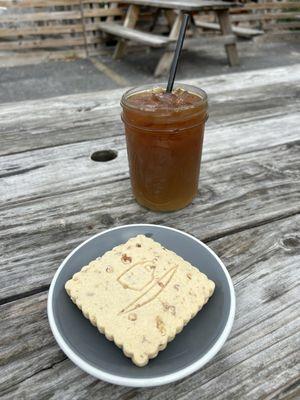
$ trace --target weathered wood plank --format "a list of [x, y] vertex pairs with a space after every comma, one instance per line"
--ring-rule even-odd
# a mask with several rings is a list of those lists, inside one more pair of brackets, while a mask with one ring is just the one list
[[[21, 398], [31, 399], [46, 398], [70, 400], [87, 398], [104, 400], [123, 399], [183, 400], [204, 398], [208, 400], [214, 399], [240, 399], [277, 398], [284, 399], [286, 393], [293, 392], [299, 375], [299, 361], [296, 354], [299, 343], [298, 332], [300, 328], [298, 288], [299, 280], [295, 274], [295, 268], [300, 260], [299, 215], [233, 234], [210, 243], [211, 247], [222, 257], [233, 279], [237, 298], [237, 311], [233, 331], [225, 346], [215, 358], [200, 371], [180, 382], [162, 387], [149, 389], [133, 389], [114, 386], [98, 381], [82, 372], [69, 361], [58, 348], [51, 334], [46, 318], [46, 294], [37, 294], [0, 307], [2, 319], [0, 327], [0, 356], [3, 372], [0, 378], [0, 387], [2, 398], [7, 400]], [[202, 231], [192, 229], [192, 233], [198, 234]]]
[[[0, 7], [15, 8], [43, 8], [57, 6], [79, 5], [79, 0], [0, 0]], [[98, 4], [106, 4], [111, 2], [114, 0], [81, 0], [82, 4], [91, 4], [89, 3]]]
[[[82, 33], [83, 27], [81, 23], [70, 24], [60, 25], [46, 26], [21, 26], [14, 28], [0, 28], [0, 37], [12, 37], [18, 36], [41, 35], [55, 35], [69, 33]], [[91, 22], [89, 23], [85, 23], [85, 30], [89, 32], [90, 31], [94, 31], [99, 29], [99, 22]]]
[[[41, 101], [30, 101], [6, 104], [0, 106], [0, 154], [9, 154], [27, 150], [118, 135], [124, 133], [120, 118], [119, 100], [126, 89], [116, 90], [60, 97]], [[292, 66], [233, 74], [227, 74], [187, 82], [198, 86], [203, 87], [209, 95], [210, 111], [206, 141], [208, 141], [215, 130], [222, 132], [224, 125], [231, 125], [226, 132], [227, 136], [237, 123], [245, 123], [257, 120], [260, 138], [259, 142], [253, 133], [242, 136], [237, 134], [224, 142], [227, 147], [234, 147], [238, 138], [252, 142], [251, 148], [262, 148], [266, 146], [280, 143], [296, 139], [294, 129], [286, 129], [287, 125], [282, 124], [280, 129], [284, 129], [281, 135], [277, 127], [281, 120], [275, 121], [274, 129], [279, 133], [274, 136], [269, 128], [262, 131], [259, 127], [259, 120], [268, 119], [272, 116], [293, 113], [299, 109], [300, 71], [300, 64]], [[238, 151], [248, 146], [244, 143], [240, 144]]]
[[48, 13], [44, 12], [32, 13], [28, 13], [20, 14], [10, 13], [0, 14], [0, 22], [5, 24], [10, 22], [31, 21], [41, 21], [62, 20], [81, 19], [80, 11], [63, 11], [61, 12], [54, 12]]
[[[217, 18], [220, 25], [222, 35], [228, 35], [232, 34], [232, 29], [229, 12], [227, 8], [226, 10], [221, 10], [217, 11]], [[225, 44], [225, 48], [228, 60], [230, 66], [235, 66], [239, 65], [239, 58], [237, 50], [236, 43], [232, 43], [234, 44]]]
[[[259, 35], [262, 35], [264, 32], [261, 30], [249, 28], [240, 27], [236, 26], [232, 26], [232, 32], [236, 34], [237, 36], [246, 37], [251, 37]], [[203, 20], [196, 20], [196, 26], [199, 27], [207, 29], [215, 30], [216, 31], [220, 31], [221, 29], [220, 25], [217, 23], [208, 22]]]
[[4, 42], [0, 42], [0, 50], [22, 50], [26, 49], [55, 48], [61, 48], [73, 46], [82, 46], [85, 44], [93, 44], [100, 43], [101, 39], [96, 37], [87, 37], [86, 40], [82, 37], [66, 38], [60, 38], [56, 39], [52, 38], [43, 39], [25, 40], [17, 40]]
[[[81, 15], [80, 11], [62, 11], [58, 12], [40, 12], [19, 14], [10, 13], [0, 14], [0, 22], [3, 23], [15, 22], [28, 21], [46, 21], [69, 20], [74, 20], [81, 19]], [[95, 17], [108, 16], [112, 15], [117, 16], [117, 15], [122, 16], [123, 14], [123, 10], [119, 9], [103, 8], [98, 9], [84, 10], [84, 17]]]
[[153, 47], [161, 47], [166, 45], [169, 41], [167, 37], [146, 32], [144, 32], [114, 23], [110, 22], [102, 22], [98, 23], [99, 29], [106, 33], [110, 34], [119, 38], [130, 40], [147, 45]]
[[[123, 26], [126, 28], [134, 28], [136, 25], [138, 21], [140, 14], [140, 7], [131, 4], [128, 8], [125, 18], [123, 22]], [[113, 59], [120, 59], [125, 53], [126, 48], [128, 43], [124, 40], [120, 39], [117, 44], [114, 51], [113, 55]]]
[[277, 20], [278, 19], [295, 19], [300, 16], [300, 11], [290, 11], [292, 12], [272, 13], [258, 13], [239, 15], [232, 15], [231, 17], [231, 21], [233, 22], [254, 21]]
[[[127, 178], [128, 174], [127, 154], [124, 135], [117, 136], [48, 148], [0, 157], [0, 177], [3, 190], [0, 193], [0, 200], [7, 207], [9, 203], [14, 203], [48, 196], [57, 193], [76, 190], [80, 187], [89, 187], [93, 185], [102, 184], [116, 180]], [[276, 142], [280, 143], [299, 138], [299, 132], [298, 113], [294, 112], [267, 115], [267, 118], [243, 118], [239, 121], [234, 120], [219, 126], [209, 126], [206, 133], [204, 147], [203, 162], [221, 159], [243, 152], [248, 152], [255, 149], [259, 150], [265, 147], [272, 147]], [[110, 162], [95, 163], [90, 157], [94, 151], [111, 149], [118, 152], [118, 157]], [[243, 128], [243, 135], [239, 134]]]
[[122, 8], [96, 8], [92, 9], [84, 9], [84, 10], [83, 14], [84, 18], [91, 17], [95, 17], [114, 16], [123, 16], [124, 14], [124, 9]]
[[272, 1], [268, 2], [264, 1], [265, 2], [255, 3], [251, 2], [243, 4], [242, 8], [232, 8], [231, 11], [233, 13], [237, 12], [241, 12], [241, 10], [270, 10], [277, 9], [275, 10], [282, 9], [295, 9], [299, 8], [299, 2], [293, 1], [279, 1], [281, 2]]
[[[197, 36], [192, 38], [188, 38], [184, 40], [183, 48], [184, 50], [197, 51], [210, 44], [221, 44], [226, 45], [236, 43], [236, 36], [233, 34], [228, 34], [224, 35], [216, 36], [209, 37], [209, 36], [205, 37]], [[168, 50], [169, 49], [174, 50], [176, 46], [176, 42], [172, 42], [167, 45]]]
[[185, 1], [179, 0], [130, 0], [129, 3], [138, 5], [143, 6], [147, 6], [161, 8], [178, 10], [189, 11], [211, 10], [220, 9], [225, 9], [234, 5], [231, 2], [207, 0], [209, 1], [202, 0], [204, 1], [194, 0]]
[[300, 29], [300, 21], [292, 21], [288, 22], [276, 22], [276, 24], [273, 23], [267, 24], [264, 25], [264, 30], [267, 31], [275, 30], [278, 31], [289, 31], [291, 34], [291, 30], [294, 29]]
[[[288, 144], [204, 163], [201, 174], [200, 185], [200, 195], [193, 201], [193, 205], [172, 214], [153, 213], [137, 205], [133, 200], [125, 162], [125, 149], [113, 162], [104, 164], [89, 162], [73, 151], [73, 165], [61, 164], [58, 157], [54, 162], [52, 167], [43, 169], [43, 163], [48, 160], [41, 158], [40, 169], [30, 170], [18, 175], [18, 184], [11, 182], [11, 188], [4, 186], [3, 195], [11, 193], [11, 205], [4, 201], [1, 210], [2, 218], [0, 236], [2, 263], [0, 270], [0, 280], [2, 284], [0, 295], [2, 300], [49, 284], [50, 279], [59, 264], [69, 251], [86, 238], [104, 228], [122, 224], [144, 222], [165, 224], [189, 231], [204, 240], [208, 240], [269, 221], [291, 215], [300, 211], [300, 193], [299, 189], [300, 169], [299, 145], [295, 143]], [[26, 159], [27, 153], [23, 153], [25, 166], [30, 159]], [[60, 157], [68, 157], [65, 150]], [[111, 179], [113, 171], [118, 171]]]
[[54, 34], [55, 35], [69, 33], [82, 33], [82, 24], [71, 24], [67, 25], [57, 26], [58, 25], [50, 26], [32, 26], [30, 27], [22, 26], [14, 28], [0, 28], [0, 38], [7, 37], [23, 36], [36, 35], [50, 35]]
[[[97, 94], [66, 97], [46, 101], [36, 108], [36, 115], [27, 116], [38, 102], [4, 105], [1, 110], [3, 133], [0, 143], [10, 142], [12, 152], [22, 153], [0, 157], [2, 198], [0, 239], [3, 264], [0, 268], [1, 300], [11, 302], [0, 306], [0, 364], [4, 372], [0, 377], [1, 398], [112, 399], [196, 400], [200, 398], [215, 399], [291, 398], [296, 395], [299, 373], [297, 353], [300, 326], [296, 267], [300, 260], [299, 217], [300, 208], [299, 173], [299, 144], [293, 142], [299, 135], [297, 86], [299, 66], [291, 66], [289, 73], [286, 68], [274, 72], [256, 71], [249, 74], [212, 78], [206, 82], [212, 89], [213, 117], [207, 131], [200, 194], [192, 206], [173, 214], [151, 213], [134, 203], [130, 192], [123, 135], [114, 132], [120, 125], [117, 105], [121, 91], [104, 94], [101, 105]], [[203, 240], [214, 240], [210, 245], [225, 261], [233, 278], [237, 293], [237, 318], [231, 338], [218, 356], [197, 374], [173, 385], [145, 390], [111, 386], [86, 375], [67, 360], [55, 344], [46, 322], [44, 293], [30, 296], [30, 292], [45, 290], [61, 260], [71, 249], [88, 236], [106, 227], [131, 222], [162, 223], [188, 231]], [[91, 163], [88, 152], [113, 145], [119, 152], [118, 158], [110, 163]], [[99, 135], [99, 124], [107, 126], [106, 135]], [[24, 148], [17, 146], [31, 135]]]

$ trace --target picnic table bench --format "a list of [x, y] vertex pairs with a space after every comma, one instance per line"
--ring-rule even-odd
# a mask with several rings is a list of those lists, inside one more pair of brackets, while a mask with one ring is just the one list
[[[167, 48], [157, 64], [154, 75], [159, 76], [168, 71], [172, 61], [173, 51], [168, 48], [171, 43], [177, 40], [184, 12], [193, 14], [205, 11], [212, 11], [216, 13], [222, 35], [221, 42], [224, 43], [227, 54], [229, 64], [232, 66], [239, 64], [238, 54], [236, 46], [236, 38], [232, 31], [229, 14], [229, 9], [232, 5], [232, 3], [221, 1], [187, 0], [130, 0], [125, 2], [129, 5], [123, 25], [115, 23], [110, 20], [106, 22], [100, 22], [98, 25], [99, 29], [104, 32], [119, 38], [113, 57], [116, 59], [123, 57], [125, 53], [127, 41], [129, 40], [143, 44], [152, 47], [163, 47]], [[168, 14], [171, 25], [169, 36], [158, 35], [153, 33], [143, 32], [136, 28], [140, 13], [141, 6], [149, 6], [163, 9], [172, 14]], [[202, 40], [197, 33], [196, 25], [193, 20], [195, 40], [189, 41], [185, 48], [191, 48]], [[176, 10], [176, 15], [173, 11]]]
[[[119, 100], [125, 89], [72, 95], [41, 100], [2, 104], [0, 108], [0, 213], [1, 223], [0, 238], [1, 254], [0, 277], [0, 358], [1, 362], [0, 397], [4, 400], [30, 399], [173, 400], [214, 400], [295, 399], [299, 393], [299, 304], [300, 220], [300, 195], [299, 98], [300, 69], [298, 65], [222, 75], [188, 82], [203, 87], [209, 95], [210, 113], [205, 136], [199, 194], [188, 208], [172, 213], [155, 213], [142, 208], [135, 202], [131, 193], [123, 128], [120, 118]], [[208, 244], [223, 260], [233, 280], [237, 299], [237, 310], [233, 330], [226, 344], [214, 359], [193, 375], [173, 384], [151, 389], [131, 389], [98, 381], [75, 366], [58, 347], [50, 331], [46, 313], [47, 292], [52, 278], [59, 265], [69, 252], [85, 239], [109, 227], [132, 223], [147, 223], [162, 224], [186, 231]]]

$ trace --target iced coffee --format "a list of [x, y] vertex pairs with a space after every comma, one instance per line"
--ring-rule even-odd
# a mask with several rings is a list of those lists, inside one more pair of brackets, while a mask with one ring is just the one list
[[122, 119], [124, 123], [132, 189], [136, 200], [142, 205], [150, 209], [158, 211], [171, 211], [183, 208], [191, 202], [197, 193], [205, 122], [207, 118], [207, 96], [201, 89], [187, 85], [179, 84], [171, 93], [167, 93], [163, 87], [146, 86], [130, 90], [123, 95], [121, 103], [123, 109], [122, 114]]

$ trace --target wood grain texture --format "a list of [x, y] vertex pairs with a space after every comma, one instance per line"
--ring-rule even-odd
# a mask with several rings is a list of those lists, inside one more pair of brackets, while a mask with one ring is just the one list
[[[218, 10], [217, 12], [217, 16], [220, 26], [222, 35], [228, 35], [232, 34], [232, 30], [229, 12], [228, 9], [224, 9], [226, 10]], [[238, 53], [236, 45], [236, 43], [232, 43], [234, 44], [225, 44], [225, 48], [227, 55], [228, 61], [230, 66], [234, 66], [239, 65], [239, 60]]]
[[186, 0], [185, 1], [179, 0], [130, 0], [126, 3], [133, 4], [143, 6], [147, 6], [161, 8], [188, 11], [212, 10], [219, 9], [228, 9], [233, 3], [222, 1], [216, 1]]
[[[137, 24], [140, 13], [140, 7], [136, 5], [130, 5], [127, 10], [123, 25], [125, 28], [129, 28], [133, 29], [136, 25]], [[125, 40], [119, 40], [115, 48], [113, 56], [114, 59], [118, 59], [122, 58], [125, 53], [126, 48], [127, 44]]]
[[[196, 51], [200, 51], [204, 47], [213, 44], [221, 44], [225, 45], [232, 44], [236, 43], [236, 35], [232, 34], [228, 34], [224, 35], [208, 37], [209, 36], [205, 37], [198, 36], [191, 38], [185, 39], [184, 43], [183, 44], [183, 50]], [[176, 47], [176, 43], [173, 41], [167, 45], [168, 50], [170, 49], [174, 50]]]
[[82, 24], [69, 24], [71, 25], [56, 26], [58, 25], [52, 26], [35, 26], [27, 27], [22, 26], [15, 28], [0, 28], [0, 38], [6, 37], [10, 37], [36, 35], [56, 35], [70, 33], [82, 33]]
[[[99, 36], [94, 33], [100, 29], [95, 24], [102, 19], [108, 17], [112, 18], [116, 16], [124, 16], [124, 7], [108, 8], [110, 1], [100, 0], [23, 0], [17, 1], [0, 0], [0, 8], [3, 7], [0, 17], [0, 38], [10, 38], [10, 40], [0, 42], [0, 51], [8, 52], [0, 60], [1, 66], [7, 66], [42, 62], [45, 58], [45, 48], [50, 52], [46, 59], [69, 59], [68, 55], [63, 56], [62, 50], [69, 48], [73, 49], [72, 59], [96, 54], [101, 41]], [[35, 49], [34, 54], [28, 54], [27, 49]]]
[[[237, 36], [246, 37], [252, 37], [263, 34], [264, 33], [262, 30], [247, 28], [235, 26], [232, 27], [232, 32], [236, 34]], [[208, 22], [201, 20], [197, 19], [199, 20], [196, 20], [196, 26], [199, 27], [212, 30], [219, 31], [221, 30], [220, 24], [216, 23]]]
[[265, 23], [264, 26], [264, 30], [266, 31], [270, 31], [274, 30], [279, 31], [284, 31], [287, 33], [291, 33], [291, 30], [300, 29], [300, 22], [298, 18], [298, 21], [280, 22], [278, 21], [276, 24], [272, 23]]
[[[73, 23], [71, 24], [57, 25], [51, 26], [45, 25], [47, 26], [23, 26], [12, 28], [0, 28], [0, 37], [14, 37], [19, 36], [42, 35], [46, 36], [49, 35], [55, 35], [73, 33], [82, 33], [83, 28], [82, 23]], [[99, 22], [86, 22], [84, 25], [86, 31], [88, 32], [98, 30], [100, 29]]]
[[[218, 355], [200, 371], [187, 378], [176, 383], [157, 388], [147, 389], [133, 389], [115, 386], [98, 381], [81, 371], [68, 360], [58, 348], [50, 331], [46, 317], [46, 293], [38, 294], [1, 306], [0, 345], [0, 356], [3, 372], [0, 379], [0, 391], [4, 400], [45, 398], [50, 399], [123, 399], [183, 400], [204, 398], [208, 399], [246, 399], [275, 398], [286, 399], [295, 393], [299, 371], [299, 360], [297, 354], [300, 327], [298, 290], [300, 277], [295, 275], [295, 267], [300, 261], [299, 215], [236, 233], [214, 241], [209, 244], [224, 261], [233, 279], [237, 298], [237, 312], [233, 330], [228, 341]], [[186, 229], [191, 230], [187, 224]]]
[[[223, 145], [238, 151], [242, 151], [241, 141], [252, 142], [252, 149], [258, 148], [283, 142], [297, 139], [295, 132], [297, 121], [295, 114], [299, 111], [300, 87], [300, 64], [285, 67], [271, 68], [262, 70], [222, 75], [201, 79], [190, 80], [185, 82], [201, 87], [209, 94], [210, 116], [208, 122], [206, 140], [210, 140], [210, 135], [215, 135], [215, 129], [222, 130], [227, 126], [226, 136], [234, 129], [235, 135], [230, 140], [222, 141]], [[122, 95], [126, 89], [115, 90], [57, 97], [41, 101], [27, 101], [0, 105], [0, 155], [11, 154], [19, 152], [71, 143], [122, 135], [123, 129], [120, 118], [120, 108], [119, 103]], [[284, 123], [277, 129], [282, 117], [292, 121], [290, 114], [294, 114], [295, 129], [286, 129]], [[257, 121], [256, 129], [266, 123], [265, 129], [259, 132], [260, 139], [256, 141], [256, 135], [250, 134], [251, 124]], [[247, 134], [239, 135], [241, 127], [248, 126]], [[267, 123], [271, 117], [277, 118], [272, 125]]]
[[114, 36], [128, 40], [131, 40], [135, 42], [144, 44], [153, 47], [161, 47], [166, 45], [169, 41], [167, 37], [146, 32], [144, 32], [114, 23], [110, 22], [103, 22], [98, 24], [99, 29]]
[[[201, 86], [208, 92], [211, 106], [205, 141], [199, 194], [191, 206], [172, 214], [154, 213], [140, 207], [134, 202], [130, 189], [125, 146], [120, 116], [119, 100], [124, 90], [66, 96], [47, 100], [5, 104], [0, 106], [0, 249], [1, 253], [0, 284], [0, 396], [4, 399], [37, 399], [170, 400], [295, 399], [299, 393], [299, 296], [299, 278], [300, 244], [299, 229], [300, 221], [299, 64], [286, 67], [219, 76], [188, 82]], [[226, 264], [234, 282], [237, 296], [237, 313], [234, 328], [229, 340], [219, 354], [199, 372], [175, 384], [145, 390], [113, 386], [86, 375], [71, 363], [58, 348], [50, 331], [46, 315], [46, 291], [57, 267], [70, 250], [89, 236], [108, 227], [137, 222], [159, 223], [182, 229], [209, 243]], [[114, 149], [119, 156], [106, 164], [90, 160], [92, 151]]]
[[298, 19], [296, 18], [300, 16], [300, 11], [290, 11], [292, 12], [272, 13], [257, 13], [242, 15], [232, 15], [231, 17], [231, 21], [233, 22], [254, 21], [277, 20], [278, 19]]
[[[211, 95], [211, 122], [208, 126], [205, 140], [200, 194], [193, 207], [171, 215], [155, 214], [147, 211], [134, 204], [130, 190], [125, 145], [117, 104], [122, 91], [104, 92], [100, 98], [99, 93], [46, 100], [42, 102], [27, 102], [3, 105], [0, 114], [3, 132], [1, 146], [3, 152], [20, 152], [0, 157], [1, 183], [2, 246], [5, 263], [0, 270], [0, 275], [4, 284], [0, 294], [2, 300], [18, 294], [45, 287], [58, 264], [79, 240], [103, 228], [117, 224], [144, 221], [176, 225], [181, 220], [183, 225], [192, 219], [191, 226], [199, 225], [203, 238], [209, 239], [253, 223], [284, 216], [299, 211], [299, 194], [296, 189], [299, 176], [296, 166], [299, 162], [298, 146], [293, 142], [299, 138], [297, 83], [293, 73], [297, 73], [297, 67], [293, 66], [287, 69], [281, 68], [271, 75], [270, 70], [223, 76], [203, 80], [204, 87]], [[92, 151], [111, 148], [118, 151], [118, 157], [109, 163], [95, 163], [89, 157]], [[222, 218], [222, 214], [227, 215], [229, 209], [230, 221]], [[43, 247], [37, 254], [37, 242]], [[101, 134], [99, 126], [103, 129], [106, 135]], [[238, 81], [241, 90], [235, 89]], [[257, 87], [249, 89], [255, 82]], [[22, 243], [16, 246], [22, 236]], [[37, 267], [40, 274], [34, 274]], [[22, 281], [22, 289], [17, 285]], [[269, 85], [265, 85], [267, 76]]]
[[[0, 279], [3, 284], [0, 293], [2, 299], [43, 287], [48, 284], [59, 264], [69, 251], [86, 238], [102, 229], [122, 224], [143, 222], [164, 224], [188, 231], [208, 240], [272, 220], [285, 217], [300, 211], [300, 193], [299, 188], [300, 170], [299, 144], [291, 143], [284, 145], [209, 162], [203, 164], [200, 182], [200, 193], [193, 202], [192, 206], [171, 214], [155, 213], [146, 210], [135, 203], [132, 199], [124, 149], [117, 158], [103, 167], [101, 163], [94, 163], [72, 149], [73, 165], [60, 163], [67, 154], [62, 147], [57, 148], [62, 151], [54, 161], [55, 154], [49, 156], [53, 163], [51, 168], [38, 167], [18, 175], [11, 188], [7, 184], [5, 194], [14, 192], [14, 198], [4, 200], [1, 207], [2, 227], [0, 234], [0, 241], [3, 247], [2, 256], [3, 264], [0, 268]], [[25, 163], [30, 161], [24, 153]]]
[[[55, 6], [64, 6], [79, 5], [79, 0], [0, 0], [0, 7], [15, 8], [43, 8]], [[106, 4], [111, 2], [114, 0], [80, 0], [84, 4]]]
[[[242, 8], [243, 12], [245, 10], [272, 10], [285, 9], [289, 8], [291, 9], [295, 9], [299, 8], [299, 2], [295, 1], [267, 1], [269, 0], [258, 3], [250, 2], [243, 4]], [[236, 7], [231, 10], [232, 13], [237, 12], [241, 12], [240, 8]]]
[[[35, 21], [39, 21], [74, 20], [81, 19], [81, 15], [80, 11], [62, 11], [60, 12], [54, 12], [50, 13], [42, 12], [30, 14], [27, 13], [23, 14], [6, 14], [0, 16], [0, 22], [6, 22]], [[124, 11], [120, 9], [101, 8], [99, 9], [84, 9], [84, 18], [92, 17], [96, 17], [111, 16], [111, 15], [118, 16], [116, 15], [122, 16]]]
[[[28, 201], [32, 199], [49, 196], [50, 194], [64, 192], [68, 190], [78, 190], [78, 185], [88, 187], [95, 185], [101, 185], [116, 180], [128, 178], [128, 170], [125, 140], [123, 134], [96, 140], [92, 140], [40, 149], [34, 151], [4, 156], [0, 157], [0, 176], [3, 189], [0, 193], [0, 201], [5, 202], [5, 208], [10, 203], [14, 204], [18, 202]], [[203, 154], [203, 162], [217, 160], [243, 153], [260, 150], [265, 147], [271, 147], [275, 145], [299, 139], [299, 124], [296, 110], [287, 115], [277, 114], [261, 118], [241, 118], [241, 124], [234, 121], [225, 122], [220, 126], [211, 125], [207, 128]], [[113, 149], [118, 152], [118, 156], [115, 160], [105, 163], [96, 163], [89, 158], [94, 151]], [[243, 128], [244, 136], [238, 135]], [[257, 135], [252, 135], [255, 130]]]

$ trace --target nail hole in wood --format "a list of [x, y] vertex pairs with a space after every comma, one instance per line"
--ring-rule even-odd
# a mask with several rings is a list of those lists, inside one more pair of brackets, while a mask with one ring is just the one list
[[111, 150], [100, 150], [102, 151], [97, 151], [93, 153], [92, 152], [91, 158], [93, 161], [100, 162], [105, 162], [110, 161], [116, 158], [118, 154], [117, 151]]

